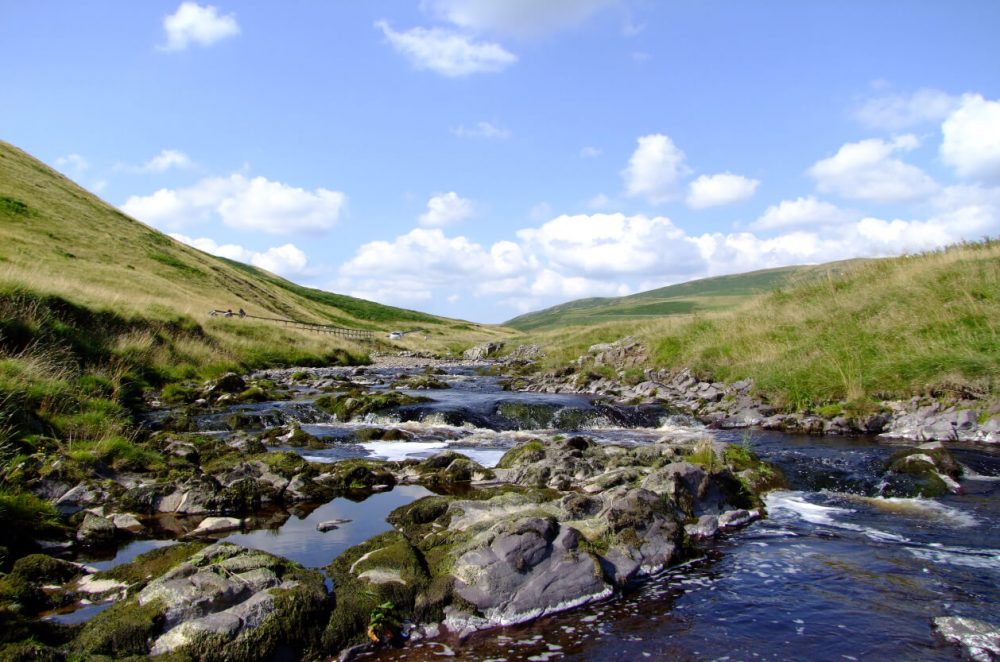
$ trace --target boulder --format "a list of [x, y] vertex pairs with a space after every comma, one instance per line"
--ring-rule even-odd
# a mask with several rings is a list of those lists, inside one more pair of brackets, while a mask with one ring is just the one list
[[494, 355], [504, 347], [504, 342], [487, 342], [475, 346], [463, 352], [463, 359], [471, 361], [477, 361], [484, 360]]
[[613, 589], [604, 579], [599, 562], [590, 552], [580, 548], [581, 537], [578, 531], [549, 519], [527, 517], [496, 525], [483, 539], [481, 543], [458, 558], [452, 571], [456, 594], [477, 608], [489, 625], [507, 625], [526, 621], [546, 614], [608, 597]]
[[76, 540], [85, 546], [105, 546], [112, 545], [115, 539], [116, 529], [114, 523], [109, 519], [87, 512], [76, 533]]
[[237, 394], [243, 392], [247, 387], [245, 380], [239, 375], [233, 372], [229, 372], [212, 382], [207, 383], [202, 391], [207, 395], [218, 396], [225, 393], [232, 394]]
[[200, 522], [198, 526], [191, 534], [196, 536], [201, 535], [211, 535], [240, 529], [243, 523], [241, 519], [230, 517], [208, 517]]

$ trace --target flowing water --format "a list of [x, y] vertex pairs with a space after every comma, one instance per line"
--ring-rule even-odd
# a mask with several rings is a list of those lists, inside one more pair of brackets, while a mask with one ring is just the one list
[[[713, 436], [728, 441], [752, 444], [756, 452], [782, 470], [788, 488], [766, 495], [767, 518], [704, 547], [702, 557], [657, 576], [614, 598], [520, 626], [486, 631], [461, 641], [447, 635], [367, 656], [379, 660], [432, 660], [447, 656], [475, 660], [599, 660], [686, 659], [745, 660], [961, 660], [960, 650], [934, 638], [931, 619], [940, 616], [969, 616], [1000, 625], [1000, 456], [996, 449], [967, 447], [952, 450], [965, 469], [961, 494], [934, 499], [881, 498], [887, 458], [904, 446], [870, 438], [803, 437], [756, 431], [747, 438], [740, 433], [709, 431], [661, 408], [615, 406], [580, 396], [504, 392], [497, 379], [457, 369], [444, 376], [452, 389], [409, 392], [432, 400], [358, 422], [335, 423], [309, 406], [310, 393], [304, 390], [294, 402], [245, 406], [265, 424], [299, 420], [305, 430], [329, 442], [325, 450], [299, 450], [307, 459], [326, 463], [350, 457], [393, 459], [426, 457], [443, 449], [455, 449], [490, 467], [496, 464], [504, 450], [525, 439], [578, 432], [605, 443], [644, 444], [669, 435]], [[344, 549], [388, 528], [383, 518], [394, 508], [430, 493], [425, 488], [406, 486], [382, 493], [339, 498], [316, 509], [259, 518], [258, 529], [232, 534], [225, 539], [280, 554], [314, 568], [325, 565]], [[405, 437], [399, 441], [357, 441], [357, 432], [365, 427], [395, 428]], [[372, 371], [364, 378], [383, 388], [399, 371]], [[333, 518], [353, 520], [334, 531], [319, 533], [314, 525]], [[214, 429], [221, 417], [202, 420], [202, 428]], [[135, 555], [126, 547], [118, 556]]]

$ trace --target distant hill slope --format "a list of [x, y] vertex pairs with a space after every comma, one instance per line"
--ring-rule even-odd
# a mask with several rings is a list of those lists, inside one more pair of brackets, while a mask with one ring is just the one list
[[513, 318], [504, 324], [522, 331], [536, 331], [582, 325], [592, 325], [610, 322], [634, 320], [639, 321], [653, 318], [723, 310], [736, 307], [751, 297], [814, 278], [839, 273], [858, 260], [811, 266], [793, 266], [697, 280], [656, 289], [624, 297], [610, 298], [590, 298], [573, 301]]
[[0, 280], [17, 281], [38, 290], [63, 294], [83, 304], [111, 305], [120, 310], [148, 313], [164, 306], [177, 313], [201, 316], [214, 307], [243, 308], [252, 313], [362, 328], [381, 329], [405, 323], [448, 325], [451, 320], [300, 286], [255, 267], [212, 256], [189, 247], [129, 217], [19, 149], [0, 141]]

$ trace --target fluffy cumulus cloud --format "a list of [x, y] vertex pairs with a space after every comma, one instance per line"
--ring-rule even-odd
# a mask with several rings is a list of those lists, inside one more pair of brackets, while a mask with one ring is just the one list
[[575, 275], [600, 276], [662, 272], [686, 273], [690, 271], [697, 256], [690, 243], [686, 241], [684, 232], [665, 217], [628, 216], [619, 214], [562, 215], [538, 227], [519, 231], [517, 235], [534, 255], [560, 273]]
[[475, 206], [472, 200], [460, 197], [454, 191], [433, 196], [427, 203], [427, 211], [420, 215], [419, 221], [422, 226], [429, 227], [441, 227], [458, 223], [472, 217], [475, 212]]
[[320, 188], [310, 191], [260, 177], [248, 178], [240, 173], [226, 177], [206, 178], [191, 187], [179, 189], [161, 189], [147, 196], [132, 196], [121, 206], [125, 212], [153, 226], [168, 229], [179, 229], [217, 219], [230, 227], [245, 230], [254, 230], [277, 234], [320, 233], [330, 230], [336, 223], [346, 203], [345, 193]]
[[601, 10], [620, 3], [620, 0], [505, 0], [501, 3], [494, 0], [424, 0], [422, 6], [437, 17], [460, 27], [479, 32], [494, 32], [519, 36], [537, 36], [578, 25]]
[[940, 90], [932, 89], [922, 89], [910, 94], [900, 94], [877, 97], [867, 100], [854, 110], [854, 117], [868, 127], [893, 131], [899, 131], [941, 121], [950, 114], [957, 105], [958, 99]]
[[491, 140], [506, 140], [510, 138], [512, 134], [510, 130], [506, 128], [487, 121], [481, 121], [470, 127], [466, 127], [461, 125], [452, 129], [452, 133], [459, 138], [467, 138]]
[[753, 196], [760, 183], [758, 180], [728, 173], [712, 175], [701, 175], [690, 184], [686, 203], [691, 207], [697, 209], [730, 204], [748, 199]]
[[306, 255], [301, 249], [290, 243], [280, 246], [271, 247], [261, 252], [249, 250], [237, 244], [220, 244], [209, 238], [193, 238], [177, 233], [171, 233], [170, 237], [210, 254], [251, 264], [276, 274], [289, 277], [301, 275], [305, 272], [308, 260]]
[[958, 107], [942, 124], [943, 139], [940, 149], [942, 160], [954, 169], [959, 176], [985, 180], [1000, 181], [1000, 101], [986, 100], [981, 95], [969, 94], [963, 96]]
[[375, 23], [395, 50], [408, 59], [416, 69], [429, 70], [448, 77], [462, 77], [477, 73], [498, 72], [515, 63], [518, 58], [498, 43], [476, 40], [470, 35], [439, 27], [429, 28], [415, 27], [405, 31], [396, 31], [386, 21], [380, 20]]
[[173, 168], [180, 169], [185, 169], [193, 166], [192, 160], [184, 153], [180, 151], [172, 149], [164, 149], [157, 155], [135, 170], [146, 173], [162, 173]]
[[690, 172], [684, 162], [685, 156], [684, 152], [678, 148], [668, 136], [661, 134], [652, 134], [638, 138], [638, 145], [630, 158], [628, 166], [622, 173], [628, 195], [645, 197], [655, 204], [664, 202], [677, 197], [681, 179]]
[[183, 51], [193, 44], [209, 46], [223, 39], [240, 34], [240, 28], [234, 13], [222, 15], [215, 6], [202, 6], [194, 2], [183, 2], [173, 14], [164, 17], [163, 26], [167, 41], [160, 49], [167, 51]]
[[776, 205], [772, 205], [750, 226], [756, 230], [774, 230], [808, 226], [839, 225], [857, 219], [857, 214], [842, 209], [828, 202], [818, 200], [812, 196], [798, 198], [794, 200], [785, 200]]
[[938, 187], [932, 178], [919, 168], [893, 156], [900, 152], [911, 151], [919, 146], [919, 141], [915, 136], [907, 134], [890, 141], [879, 139], [870, 139], [843, 145], [834, 156], [819, 161], [810, 168], [808, 174], [816, 180], [817, 189], [823, 193], [835, 194], [845, 198], [883, 203], [898, 202], [909, 202], [926, 198], [935, 193]]

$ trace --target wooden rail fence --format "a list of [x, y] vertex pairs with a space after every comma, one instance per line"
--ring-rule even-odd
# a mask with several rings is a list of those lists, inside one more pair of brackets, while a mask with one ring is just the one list
[[215, 317], [221, 316], [239, 319], [251, 319], [271, 322], [281, 324], [286, 327], [306, 330], [318, 333], [323, 333], [354, 340], [370, 340], [374, 338], [374, 332], [370, 330], [355, 329], [329, 325], [277, 318], [265, 317], [246, 314], [234, 313], [228, 310], [211, 310], [208, 315]]

